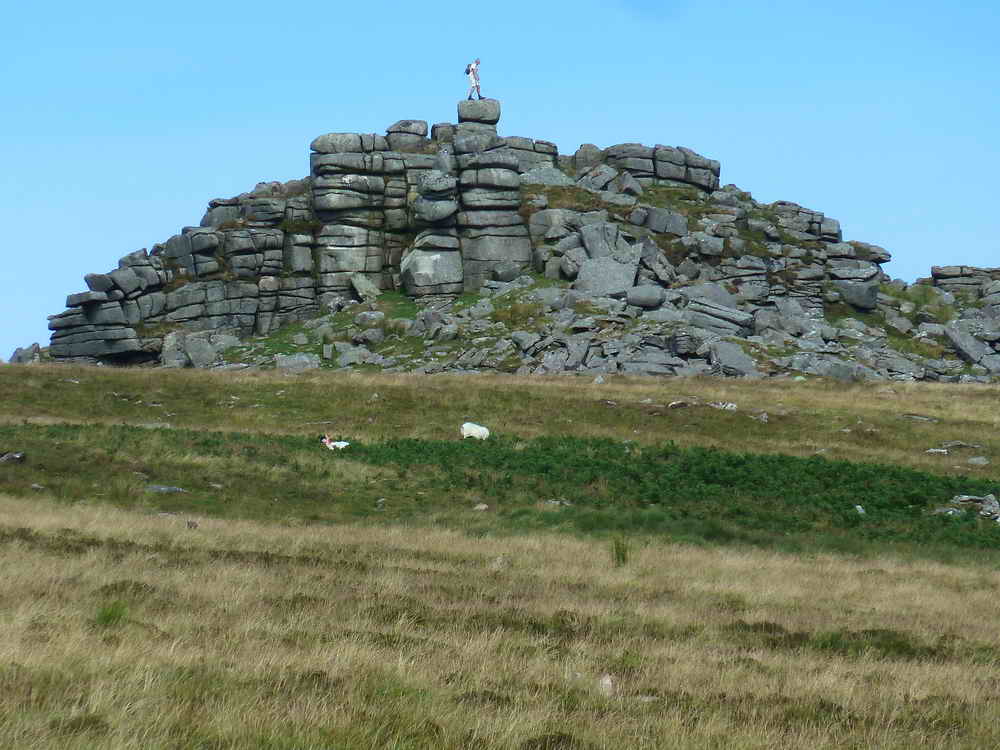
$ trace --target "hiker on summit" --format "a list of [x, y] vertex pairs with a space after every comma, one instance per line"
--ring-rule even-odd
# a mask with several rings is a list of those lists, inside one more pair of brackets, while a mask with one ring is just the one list
[[468, 96], [468, 100], [473, 100], [472, 92], [475, 92], [481, 101], [483, 98], [480, 91], [479, 67], [480, 63], [480, 59], [476, 58], [474, 62], [467, 65], [465, 73], [469, 76], [470, 86]]

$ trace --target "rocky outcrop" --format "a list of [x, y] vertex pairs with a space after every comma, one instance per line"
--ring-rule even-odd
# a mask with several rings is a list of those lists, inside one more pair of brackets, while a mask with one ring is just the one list
[[26, 347], [19, 347], [15, 349], [10, 358], [8, 364], [36, 364], [40, 362], [42, 350], [38, 343], [34, 343]]
[[[50, 317], [51, 346], [15, 352], [14, 361], [153, 362], [168, 366], [226, 367], [226, 353], [252, 334], [262, 337], [291, 322], [319, 320], [357, 299], [374, 306], [382, 290], [398, 289], [431, 305], [419, 317], [399, 322], [400, 332], [367, 325], [344, 341], [324, 341], [322, 352], [271, 363], [290, 368], [358, 364], [395, 368], [405, 365], [376, 351], [395, 335], [422, 336], [428, 345], [483, 339], [493, 329], [500, 335], [486, 347], [477, 345], [449, 360], [411, 364], [411, 369], [508, 369], [536, 373], [587, 371], [600, 373], [757, 375], [802, 372], [844, 378], [983, 379], [1000, 373], [1000, 270], [944, 265], [914, 286], [890, 281], [881, 268], [891, 255], [876, 245], [844, 240], [839, 221], [792, 202], [759, 203], [734, 185], [720, 186], [720, 164], [685, 147], [624, 143], [602, 149], [589, 143], [562, 157], [552, 142], [498, 134], [500, 101], [460, 101], [455, 124], [400, 119], [381, 134], [327, 133], [312, 141], [309, 177], [285, 183], [261, 183], [247, 194], [210, 201], [202, 221], [159, 244], [121, 257], [115, 270], [85, 276], [86, 290], [67, 296], [66, 311]], [[503, 327], [490, 303], [461, 315], [448, 312], [455, 295], [470, 291], [506, 301], [529, 292], [541, 310], [532, 331]], [[534, 273], [563, 288], [527, 290], [540, 282]]]

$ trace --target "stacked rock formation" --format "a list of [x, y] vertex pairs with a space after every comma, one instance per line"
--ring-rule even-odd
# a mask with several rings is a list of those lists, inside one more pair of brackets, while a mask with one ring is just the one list
[[527, 267], [531, 254], [531, 245], [527, 228], [519, 212], [521, 202], [518, 151], [508, 147], [505, 140], [497, 136], [496, 125], [500, 117], [499, 101], [488, 100], [464, 101], [459, 104], [459, 125], [455, 132], [454, 143], [459, 172], [461, 210], [457, 216], [458, 229], [464, 264], [466, 289], [477, 289], [488, 279], [499, 264], [512, 263], [522, 268]]
[[437, 123], [430, 139], [426, 121], [402, 119], [388, 128], [386, 134], [329, 133], [311, 143], [310, 178], [284, 183], [261, 183], [251, 192], [231, 199], [212, 199], [199, 227], [188, 227], [159, 245], [124, 256], [113, 273], [87, 275], [88, 291], [68, 296], [66, 312], [51, 317], [51, 356], [57, 359], [127, 362], [161, 358], [171, 329], [265, 334], [291, 321], [307, 319], [343, 295], [371, 296], [381, 289], [400, 287], [415, 296], [456, 293], [477, 288], [502, 264], [521, 270], [529, 265], [531, 248], [527, 227], [520, 213], [520, 173], [557, 163], [555, 144], [518, 137], [504, 139], [496, 135], [501, 103], [488, 99], [460, 102], [457, 124]]
[[[728, 338], [738, 337], [755, 346], [793, 352], [769, 361], [769, 371], [884, 373], [889, 377], [944, 379], [958, 377], [959, 360], [909, 357], [887, 347], [887, 331], [954, 351], [977, 378], [1000, 370], [1000, 270], [950, 266], [933, 268], [927, 311], [905, 301], [905, 285], [888, 295], [882, 265], [891, 258], [880, 246], [844, 241], [838, 221], [788, 201], [762, 205], [734, 186], [720, 187], [720, 164], [687, 148], [624, 142], [605, 149], [586, 143], [571, 156], [559, 154], [553, 142], [497, 134], [501, 105], [496, 100], [460, 101], [456, 124], [401, 119], [380, 134], [328, 133], [312, 141], [309, 177], [285, 183], [260, 183], [251, 193], [211, 201], [199, 227], [188, 227], [159, 245], [123, 256], [113, 272], [85, 276], [88, 291], [68, 295], [66, 311], [49, 318], [53, 333], [48, 355], [58, 360], [119, 363], [157, 361], [168, 366], [217, 365], [219, 352], [251, 334], [265, 335], [286, 324], [338, 310], [350, 299], [372, 300], [385, 289], [399, 289], [416, 298], [482, 290], [490, 293], [531, 271], [569, 286], [572, 298], [608, 312], [611, 327], [627, 325], [639, 333], [608, 341], [601, 326], [558, 305], [548, 310], [553, 335], [520, 336], [462, 357], [455, 367], [513, 361], [516, 353], [529, 373], [582, 369], [669, 374], [757, 372], [753, 364]], [[832, 328], [823, 317], [831, 308], [883, 315], [887, 328]], [[461, 319], [445, 322], [411, 321], [410, 334], [428, 333], [428, 341], [462, 334]], [[388, 366], [382, 356], [338, 341], [339, 359]], [[973, 296], [977, 300], [947, 323], [939, 308]], [[369, 330], [363, 338], [367, 346], [382, 334]], [[557, 333], [560, 325], [577, 331], [569, 338]], [[483, 320], [475, 319], [469, 333], [482, 332]]]

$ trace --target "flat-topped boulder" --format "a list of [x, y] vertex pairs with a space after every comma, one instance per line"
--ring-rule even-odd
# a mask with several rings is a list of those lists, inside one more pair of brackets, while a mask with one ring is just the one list
[[473, 100], [461, 100], [458, 104], [458, 119], [459, 123], [473, 122], [494, 125], [499, 122], [501, 115], [501, 106], [499, 101], [495, 99], [486, 98]]

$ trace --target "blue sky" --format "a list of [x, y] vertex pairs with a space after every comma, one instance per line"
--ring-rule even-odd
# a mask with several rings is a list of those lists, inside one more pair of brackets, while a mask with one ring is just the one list
[[603, 147], [625, 142], [687, 146], [722, 162], [722, 183], [735, 183], [761, 201], [791, 200], [840, 220], [846, 238], [881, 244], [894, 255], [888, 273], [909, 282], [942, 264], [1000, 266], [995, 187], [1000, 168], [999, 15], [987, 2], [679, 2], [641, 0], [520, 2], [346, 3], [301, 1], [288, 6], [267, 2], [52, 2], [6, 7], [1, 31], [0, 206], [4, 240], [0, 258], [0, 357], [7, 359], [16, 346], [48, 341], [45, 316], [62, 311], [66, 295], [84, 289], [83, 274], [111, 270], [122, 255], [166, 239], [186, 225], [198, 225], [208, 199], [237, 195], [260, 181], [300, 178], [308, 173], [308, 143], [324, 132], [382, 132], [397, 119], [455, 121], [455, 102], [465, 94], [464, 63], [481, 57], [483, 93], [504, 102], [500, 133], [553, 140], [565, 154], [588, 142]]

